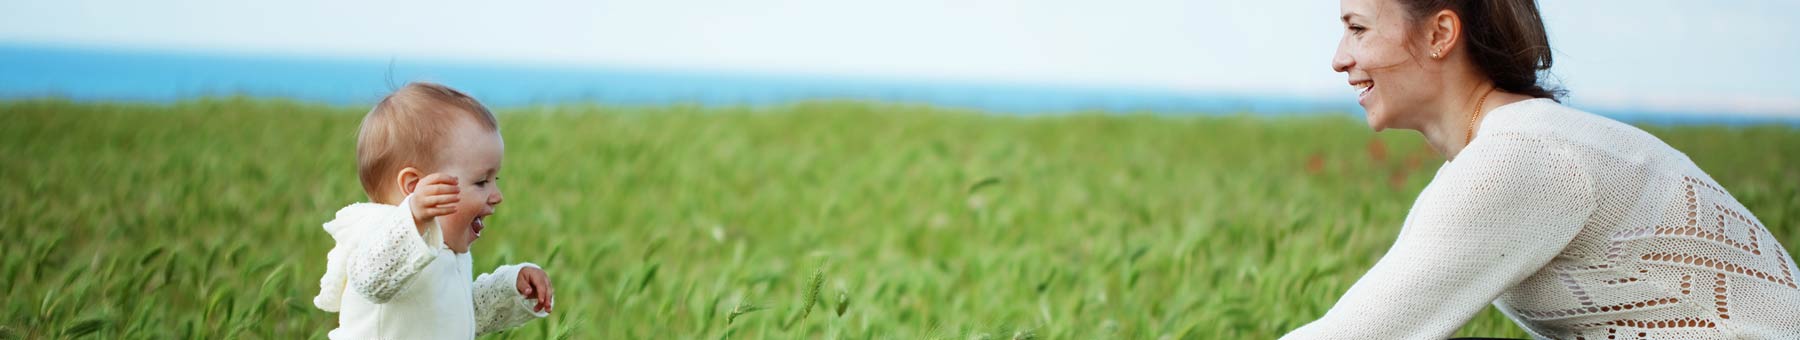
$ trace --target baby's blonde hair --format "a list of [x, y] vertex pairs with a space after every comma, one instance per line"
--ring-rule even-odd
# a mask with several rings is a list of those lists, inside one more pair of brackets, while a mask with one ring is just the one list
[[475, 122], [488, 131], [497, 131], [497, 120], [490, 111], [470, 96], [444, 85], [426, 82], [412, 82], [388, 95], [367, 114], [361, 124], [357, 141], [357, 156], [358, 174], [364, 190], [372, 202], [398, 205], [399, 197], [384, 197], [383, 188], [391, 188], [396, 173], [409, 166], [428, 171], [438, 165], [439, 149], [449, 141], [445, 139], [457, 125], [466, 122]]

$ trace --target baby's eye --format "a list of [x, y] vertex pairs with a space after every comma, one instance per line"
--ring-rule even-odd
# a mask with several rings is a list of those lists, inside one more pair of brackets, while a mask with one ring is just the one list
[[474, 183], [476, 186], [481, 187], [486, 187], [484, 186], [491, 181], [488, 180], [482, 180]]

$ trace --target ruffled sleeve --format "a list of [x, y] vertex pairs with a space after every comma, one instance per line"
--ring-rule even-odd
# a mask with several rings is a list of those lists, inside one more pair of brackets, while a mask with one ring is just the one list
[[476, 278], [474, 285], [475, 304], [477, 323], [477, 334], [485, 334], [497, 332], [517, 327], [531, 320], [548, 316], [548, 312], [539, 312], [531, 310], [537, 303], [537, 299], [527, 298], [519, 293], [517, 286], [518, 273], [523, 267], [540, 268], [536, 264], [526, 263], [502, 266], [492, 272], [483, 274]]
[[[348, 285], [350, 289], [375, 303], [384, 303], [393, 297], [405, 287], [436, 258], [433, 253], [436, 248], [444, 247], [435, 222], [429, 225], [423, 236], [414, 224], [411, 212], [406, 208], [411, 199], [410, 195], [400, 206], [391, 206], [375, 218], [366, 220], [364, 237], [350, 253], [351, 260], [348, 266]], [[437, 239], [435, 243], [427, 239]]]

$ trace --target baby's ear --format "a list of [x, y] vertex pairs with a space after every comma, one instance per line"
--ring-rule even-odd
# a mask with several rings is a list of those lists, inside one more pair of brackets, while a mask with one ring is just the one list
[[403, 197], [409, 195], [417, 189], [416, 186], [424, 178], [424, 173], [418, 169], [413, 167], [405, 167], [396, 174], [396, 182], [399, 186]]

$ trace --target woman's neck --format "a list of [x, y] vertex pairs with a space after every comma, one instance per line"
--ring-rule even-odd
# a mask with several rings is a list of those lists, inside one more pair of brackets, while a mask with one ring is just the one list
[[1490, 81], [1453, 88], [1448, 92], [1458, 94], [1447, 99], [1442, 105], [1434, 110], [1439, 113], [1434, 121], [1426, 122], [1419, 130], [1431, 147], [1448, 160], [1452, 160], [1472, 141], [1470, 137], [1479, 129], [1479, 121], [1473, 119], [1478, 108], [1481, 112], [1478, 117], [1485, 117], [1487, 112], [1504, 105], [1528, 99], [1530, 97], [1498, 90]]

